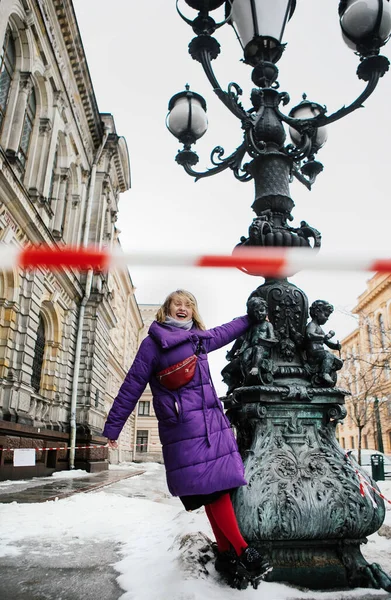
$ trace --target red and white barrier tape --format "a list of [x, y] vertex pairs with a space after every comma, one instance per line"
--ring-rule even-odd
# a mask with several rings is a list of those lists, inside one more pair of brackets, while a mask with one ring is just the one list
[[[360, 474], [358, 474], [360, 480], [364, 486], [364, 488], [369, 488], [385, 501], [390, 504], [391, 504], [391, 501], [386, 498], [379, 490], [374, 487]], [[376, 507], [378, 506], [376, 505], [375, 505]]]
[[[1, 451], [13, 451], [23, 449], [29, 449], [29, 450], [33, 449], [37, 451], [60, 450], [68, 450], [71, 448], [69, 447], [53, 447], [37, 448], [33, 448], [29, 447], [31, 448], [0, 448]], [[84, 449], [99, 448], [103, 448], [108, 447], [105, 445], [93, 445], [89, 446], [76, 446], [76, 449]]]
[[345, 457], [349, 465], [355, 472], [359, 482], [360, 493], [364, 498], [366, 494], [370, 499], [374, 507], [377, 508], [377, 504], [369, 493], [367, 488], [369, 488], [380, 497], [385, 501], [391, 505], [391, 501], [386, 498], [382, 493], [368, 482], [358, 470], [350, 459], [349, 455], [345, 453]]
[[0, 268], [7, 270], [17, 267], [28, 268], [45, 267], [51, 269], [71, 267], [83, 270], [89, 269], [104, 270], [113, 267], [124, 267], [129, 265], [146, 266], [157, 266], [239, 268], [252, 273], [267, 276], [287, 276], [300, 270], [371, 271], [391, 273], [391, 257], [377, 257], [366, 254], [361, 255], [344, 253], [327, 254], [323, 253], [319, 254], [308, 248], [277, 248], [245, 247], [236, 249], [231, 255], [213, 254], [180, 253], [160, 251], [152, 252], [140, 252], [136, 251], [127, 253], [110, 252], [92, 247], [86, 248], [65, 247], [58, 249], [46, 246], [19, 248], [17, 246], [0, 243]]
[[[6, 451], [11, 452], [16, 450], [25, 449], [40, 451], [49, 451], [68, 450], [71, 448], [70, 447], [56, 447], [34, 448], [0, 448], [0, 451]], [[75, 449], [83, 449], [102, 448], [106, 448], [109, 446], [106, 444], [104, 445], [100, 445], [80, 446], [76, 446]], [[145, 447], [145, 444], [136, 444], [135, 448]], [[158, 445], [155, 443], [151, 443], [148, 445]]]

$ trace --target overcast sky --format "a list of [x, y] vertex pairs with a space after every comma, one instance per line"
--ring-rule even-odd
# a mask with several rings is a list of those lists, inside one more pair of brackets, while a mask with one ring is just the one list
[[[180, 144], [165, 128], [168, 100], [188, 84], [205, 98], [208, 108], [209, 130], [195, 147], [200, 159], [198, 167], [201, 171], [209, 166], [210, 151], [217, 145], [223, 146], [228, 156], [242, 141], [240, 122], [215, 97], [199, 63], [188, 55], [188, 44], [195, 35], [176, 13], [175, 0], [150, 0], [143, 2], [119, 0], [73, 0], [99, 109], [113, 114], [118, 133], [127, 139], [131, 164], [132, 189], [121, 197], [118, 225], [124, 250], [140, 249], [151, 250], [164, 249], [229, 252], [247, 232], [254, 214], [250, 208], [254, 198], [253, 182], [239, 183], [229, 171], [195, 183], [174, 160]], [[295, 181], [290, 188], [295, 205], [293, 212], [296, 227], [303, 219], [323, 233], [323, 250], [389, 253], [390, 227], [390, 121], [391, 73], [381, 79], [377, 89], [361, 109], [328, 127], [328, 142], [318, 155], [325, 168], [311, 192]], [[287, 112], [300, 101], [304, 91], [311, 100], [327, 106], [329, 114], [354, 100], [365, 86], [355, 75], [359, 59], [343, 42], [340, 32], [337, 0], [300, 0], [285, 33], [286, 51], [278, 64], [280, 89], [289, 93], [292, 101], [283, 109]], [[196, 294], [207, 326], [215, 326], [245, 312], [246, 298], [263, 280], [233, 270], [131, 268], [138, 303], [160, 303], [173, 288], [184, 287]], [[345, 313], [364, 289], [368, 274], [308, 273], [297, 274], [292, 281], [306, 292], [310, 302], [321, 297], [335, 305], [335, 312], [328, 323], [340, 339], [355, 328], [355, 321]], [[223, 51], [212, 66], [224, 90], [232, 80], [243, 88], [243, 105], [250, 109], [251, 68], [241, 62], [241, 49], [230, 26], [226, 25], [215, 33]], [[224, 354], [221, 350], [211, 362], [217, 384]], [[183, 1], [181, 6], [188, 16], [197, 16]], [[390, 57], [390, 46], [385, 46], [382, 53]]]

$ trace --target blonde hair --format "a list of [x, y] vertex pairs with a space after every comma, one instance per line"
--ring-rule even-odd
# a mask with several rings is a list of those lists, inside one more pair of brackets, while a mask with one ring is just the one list
[[206, 328], [201, 317], [199, 313], [198, 308], [197, 302], [195, 298], [191, 293], [187, 291], [182, 289], [178, 289], [168, 295], [163, 304], [157, 312], [156, 317], [157, 322], [164, 323], [167, 316], [169, 316], [170, 306], [172, 301], [177, 298], [184, 300], [186, 300], [190, 303], [193, 313], [192, 317], [194, 324], [197, 329], [205, 330]]

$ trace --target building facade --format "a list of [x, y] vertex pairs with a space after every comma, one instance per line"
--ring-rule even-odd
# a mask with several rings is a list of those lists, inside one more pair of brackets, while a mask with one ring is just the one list
[[[136, 407], [134, 420], [132, 425], [134, 450], [133, 454], [135, 462], [156, 462], [163, 463], [162, 448], [160, 441], [158, 429], [158, 422], [153, 408], [152, 395], [149, 384], [145, 390]], [[155, 320], [157, 311], [161, 305], [144, 304], [140, 304], [140, 308], [144, 323], [144, 327], [141, 333], [140, 343], [146, 336], [151, 323]]]
[[390, 371], [391, 357], [391, 275], [377, 273], [367, 283], [367, 288], [359, 297], [353, 312], [357, 316], [358, 327], [341, 341], [344, 366], [338, 382], [351, 391], [351, 396], [346, 397], [347, 415], [343, 423], [338, 424], [338, 437], [343, 449], [357, 449], [361, 440], [361, 447], [379, 450], [391, 455], [391, 375]]
[[[67, 0], [1, 0], [0, 6], [0, 243], [17, 246], [46, 244], [58, 248], [91, 244], [112, 249], [119, 246], [116, 222], [120, 194], [130, 188], [130, 165], [125, 139], [117, 134], [112, 115], [99, 113], [72, 2]], [[128, 272], [79, 272], [72, 268], [50, 271], [42, 267], [35, 270], [20, 268], [5, 272], [0, 266], [0, 479], [44, 475], [69, 466], [70, 429], [76, 434], [75, 465], [92, 471], [107, 468], [107, 450], [101, 434], [108, 406], [135, 353], [142, 323]], [[36, 465], [14, 467], [15, 449], [36, 448]], [[97, 445], [91, 450], [78, 447]]]

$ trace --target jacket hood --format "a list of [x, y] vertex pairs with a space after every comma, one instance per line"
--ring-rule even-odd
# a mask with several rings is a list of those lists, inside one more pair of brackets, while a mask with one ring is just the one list
[[148, 333], [161, 348], [166, 349], [174, 347], [187, 341], [192, 341], [196, 343], [200, 339], [204, 339], [213, 337], [210, 332], [194, 328], [188, 331], [183, 329], [154, 321], [149, 328]]

